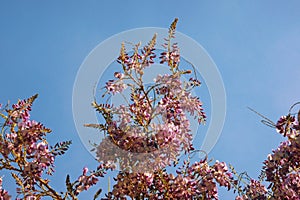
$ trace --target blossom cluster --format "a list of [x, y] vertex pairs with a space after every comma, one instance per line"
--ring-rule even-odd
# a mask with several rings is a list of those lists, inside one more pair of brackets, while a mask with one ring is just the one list
[[112, 163], [108, 163], [110, 162], [106, 163], [102, 163], [98, 165], [97, 170], [93, 171], [89, 174], [88, 175], [88, 171], [89, 171], [87, 167], [84, 167], [82, 173], [83, 174], [78, 177], [78, 179], [72, 184], [75, 185], [75, 190], [74, 194], [77, 195], [81, 192], [85, 190], [87, 190], [92, 186], [96, 185], [99, 180], [99, 177], [104, 177], [108, 170], [113, 170], [117, 167]]
[[121, 171], [116, 178], [116, 183], [112, 192], [107, 195], [108, 198], [119, 198], [124, 199], [128, 197], [135, 199], [218, 199], [217, 185], [226, 187], [230, 190], [238, 191], [239, 195], [235, 199], [266, 199], [270, 198], [281, 199], [299, 199], [299, 189], [297, 180], [299, 176], [299, 123], [294, 116], [289, 115], [281, 118], [276, 125], [277, 131], [288, 138], [288, 141], [282, 143], [268, 158], [264, 163], [263, 172], [266, 177], [265, 181], [271, 182], [270, 191], [263, 185], [264, 178], [257, 180], [248, 177], [243, 181], [244, 187], [240, 186], [241, 178], [234, 170], [233, 174], [238, 175], [235, 180], [224, 162], [217, 162], [212, 166], [205, 160], [189, 165], [184, 160], [185, 171], [178, 170], [176, 175], [170, 174], [165, 171], [166, 167], [177, 162], [179, 154], [183, 151], [189, 154], [194, 150], [188, 115], [194, 116], [200, 124], [205, 122], [206, 116], [203, 111], [202, 104], [198, 97], [192, 96], [191, 89], [202, 84], [196, 77], [192, 77], [186, 82], [182, 80], [182, 75], [191, 74], [192, 70], [180, 70], [180, 52], [177, 44], [170, 41], [175, 37], [176, 19], [169, 28], [169, 35], [164, 45], [165, 51], [160, 54], [159, 61], [160, 65], [166, 63], [170, 70], [170, 74], [157, 75], [152, 85], [145, 87], [143, 80], [143, 70], [155, 62], [155, 51], [156, 36], [139, 52], [140, 43], [134, 46], [134, 52], [131, 56], [126, 52], [125, 45], [122, 45], [118, 62], [121, 64], [123, 71], [114, 73], [115, 80], [109, 80], [106, 84], [106, 94], [113, 95], [121, 93], [127, 88], [131, 89], [130, 99], [125, 99], [125, 104], [114, 106], [110, 104], [98, 104], [94, 101], [93, 105], [103, 117], [106, 123], [100, 124], [89, 124], [90, 127], [99, 128], [106, 133], [107, 137], [103, 140], [96, 149], [96, 155], [100, 161], [119, 163]]
[[193, 137], [188, 116], [193, 116], [200, 123], [205, 123], [206, 117], [202, 107], [202, 103], [198, 97], [192, 95], [191, 89], [201, 84], [195, 77], [191, 77], [188, 81], [184, 81], [182, 76], [191, 73], [191, 70], [180, 70], [180, 56], [177, 44], [172, 44], [170, 40], [174, 37], [176, 25], [176, 19], [175, 22], [171, 25], [168, 38], [166, 38], [165, 50], [157, 60], [161, 63], [167, 63], [171, 73], [157, 76], [152, 84], [146, 86], [143, 77], [145, 68], [150, 67], [155, 63], [156, 54], [155, 50], [156, 38], [155, 34], [151, 41], [140, 50], [140, 44], [134, 45], [132, 56], [127, 53], [123, 43], [118, 60], [122, 67], [122, 71], [114, 72], [115, 80], [109, 80], [106, 84], [106, 90], [104, 95], [115, 95], [123, 92], [125, 88], [130, 88], [130, 99], [124, 98], [124, 104], [117, 106], [110, 104], [99, 104], [93, 101], [93, 105], [105, 120], [103, 124], [86, 125], [99, 128], [106, 133], [107, 137], [101, 142], [97, 148], [97, 154], [98, 160], [118, 162], [122, 170], [136, 171], [137, 170], [157, 170], [170, 165], [175, 161], [182, 151], [188, 153], [194, 149], [192, 142]]
[[[236, 200], [265, 199], [275, 199], [298, 200], [300, 199], [300, 128], [299, 124], [300, 118], [300, 109], [296, 118], [294, 115], [290, 114], [281, 117], [274, 126], [276, 128], [277, 132], [284, 136], [287, 140], [281, 142], [279, 146], [269, 154], [264, 162], [262, 173], [260, 180], [255, 180], [250, 178], [249, 182], [242, 191], [238, 187], [240, 195], [236, 197]], [[264, 180], [269, 185], [265, 186], [263, 183]]]
[[249, 184], [244, 188], [244, 193], [242, 196], [238, 196], [237, 195], [236, 200], [249, 200], [253, 199], [262, 200], [268, 199], [267, 197], [267, 193], [268, 191], [266, 187], [259, 181], [257, 180], [251, 179]]
[[[74, 199], [77, 199], [77, 195], [84, 190], [86, 190], [97, 182], [99, 177], [103, 176], [107, 170], [114, 168], [114, 166], [110, 164], [99, 164], [98, 170], [87, 175], [87, 169], [85, 169], [82, 175], [74, 182], [67, 181], [68, 191], [64, 193], [55, 191], [50, 185], [50, 180], [44, 177], [53, 175], [54, 169], [54, 162], [56, 157], [65, 153], [68, 149], [71, 141], [62, 142], [58, 143], [53, 146], [49, 145], [46, 139], [46, 135], [52, 131], [45, 127], [42, 123], [31, 120], [30, 113], [32, 105], [37, 97], [37, 94], [25, 100], [20, 100], [15, 104], [12, 105], [10, 109], [8, 105], [0, 112], [2, 120], [2, 124], [0, 136], [0, 169], [9, 170], [13, 179], [15, 180], [17, 186], [16, 191], [18, 195], [16, 199], [27, 199], [29, 200], [40, 199], [47, 196], [56, 199], [65, 199], [70, 196]], [[11, 198], [7, 191], [2, 188], [2, 178], [0, 178], [0, 199], [7, 200]]]
[[230, 189], [233, 179], [225, 163], [217, 161], [212, 165], [209, 164], [206, 159], [204, 159], [191, 165], [187, 162], [177, 170], [175, 175], [164, 170], [158, 170], [152, 173], [120, 172], [115, 179], [117, 183], [115, 184], [112, 192], [107, 195], [108, 199], [124, 199], [127, 197], [134, 199], [218, 199], [218, 195], [217, 184]]
[[279, 133], [288, 138], [289, 139], [281, 143], [277, 149], [273, 150], [272, 154], [268, 154], [268, 159], [264, 163], [264, 170], [266, 174], [266, 180], [270, 182], [270, 187], [273, 193], [273, 197], [277, 199], [300, 199], [300, 135], [300, 128], [299, 126], [300, 110], [298, 114], [298, 119], [290, 114], [281, 117], [276, 124], [276, 128]]
[[51, 130], [45, 127], [40, 123], [30, 119], [31, 106], [37, 95], [36, 95], [26, 100], [19, 100], [17, 104], [13, 104], [11, 109], [6, 109], [7, 116], [2, 113], [2, 117], [4, 121], [0, 138], [0, 152], [2, 157], [1, 162], [3, 168], [15, 170], [18, 174], [14, 174], [14, 178], [19, 186], [18, 191], [25, 194], [31, 191], [35, 190], [36, 183], [41, 181], [44, 172], [51, 175], [53, 171], [55, 157], [49, 149], [48, 144], [43, 139], [46, 134], [51, 132]]

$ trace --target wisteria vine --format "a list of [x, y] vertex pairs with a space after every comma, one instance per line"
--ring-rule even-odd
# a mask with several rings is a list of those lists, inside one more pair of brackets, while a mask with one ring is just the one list
[[[193, 136], [188, 116], [192, 116], [200, 124], [205, 124], [206, 116], [199, 97], [193, 96], [192, 90], [202, 84], [193, 74], [193, 70], [183, 70], [180, 66], [180, 51], [178, 44], [171, 42], [175, 35], [177, 19], [175, 19], [169, 29], [169, 33], [163, 46], [164, 50], [157, 59], [155, 48], [156, 42], [156, 34], [144, 48], [140, 43], [133, 45], [133, 53], [129, 54], [123, 42], [117, 62], [121, 65], [120, 70], [114, 72], [114, 79], [107, 81], [104, 87], [104, 93], [102, 97], [109, 97], [119, 94], [124, 98], [124, 104], [118, 105], [107, 103], [99, 103], [95, 100], [92, 105], [103, 119], [103, 123], [95, 124], [86, 124], [85, 126], [99, 129], [104, 133], [105, 137], [95, 148], [98, 161], [98, 166], [94, 171], [84, 167], [81, 174], [73, 182], [68, 174], [65, 179], [66, 191], [56, 191], [51, 185], [50, 177], [55, 171], [55, 161], [58, 156], [65, 154], [71, 145], [71, 141], [60, 142], [52, 146], [48, 144], [46, 137], [51, 131], [41, 123], [31, 120], [30, 112], [37, 95], [31, 97], [25, 100], [20, 100], [11, 106], [2, 106], [0, 114], [2, 120], [0, 138], [0, 169], [9, 171], [16, 184], [17, 199], [24, 199], [31, 200], [46, 197], [59, 200], [72, 199], [78, 199], [79, 194], [96, 185], [100, 178], [105, 176], [108, 170], [115, 170], [119, 167], [112, 190], [103, 195], [102, 199], [212, 199], [218, 199], [218, 187], [224, 187], [236, 194], [236, 200], [300, 200], [300, 113], [290, 113], [280, 118], [276, 124], [268, 121], [286, 140], [268, 155], [262, 166], [261, 175], [256, 179], [251, 178], [245, 173], [238, 173], [232, 166], [220, 161], [209, 159], [207, 154], [204, 158], [192, 163], [190, 158], [192, 154], [199, 151], [194, 148], [192, 142]], [[170, 73], [162, 75], [158, 74], [151, 85], [145, 85], [143, 77], [146, 69], [150, 67], [157, 62], [168, 67]], [[8, 200], [12, 198], [8, 191], [3, 188], [3, 177], [0, 177], [0, 200]], [[92, 199], [98, 199], [103, 188], [99, 188]], [[175, 167], [176, 173], [169, 173], [167, 167]], [[124, 96], [124, 90], [130, 90], [130, 96]], [[187, 158], [180, 161], [181, 152], [185, 154]], [[182, 76], [191, 76], [183, 80]]]

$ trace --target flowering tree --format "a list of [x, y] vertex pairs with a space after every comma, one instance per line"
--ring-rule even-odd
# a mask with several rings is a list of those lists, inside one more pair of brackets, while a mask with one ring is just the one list
[[[210, 160], [207, 155], [199, 161], [192, 163], [190, 158], [193, 153], [199, 151], [194, 149], [192, 142], [193, 137], [188, 116], [193, 116], [200, 124], [204, 123], [206, 118], [200, 99], [192, 94], [192, 90], [202, 84], [191, 70], [183, 70], [180, 66], [180, 56], [179, 49], [176, 43], [172, 43], [175, 33], [177, 18], [169, 27], [169, 34], [158, 62], [167, 66], [170, 70], [170, 74], [158, 75], [152, 84], [146, 85], [143, 79], [145, 69], [151, 67], [156, 61], [156, 34], [147, 45], [143, 47], [139, 44], [133, 45], [133, 53], [129, 56], [123, 43], [118, 59], [121, 69], [114, 73], [114, 79], [107, 82], [104, 88], [105, 92], [102, 97], [107, 100], [114, 95], [123, 95], [125, 104], [113, 105], [109, 103], [99, 103], [95, 100], [92, 104], [102, 117], [103, 123], [97, 124], [87, 124], [85, 126], [100, 129], [106, 137], [94, 149], [98, 158], [99, 164], [96, 170], [90, 171], [85, 167], [82, 174], [72, 183], [68, 174], [65, 180], [67, 191], [57, 191], [52, 188], [48, 178], [54, 171], [54, 162], [57, 156], [64, 154], [69, 148], [71, 141], [62, 142], [50, 147], [44, 136], [52, 131], [39, 123], [30, 119], [30, 113], [32, 105], [37, 95], [25, 100], [20, 100], [10, 108], [6, 106], [0, 114], [3, 120], [0, 138], [0, 169], [9, 170], [16, 183], [18, 195], [15, 199], [40, 199], [44, 197], [50, 197], [54, 199], [77, 199], [79, 194], [97, 183], [100, 177], [104, 176], [108, 170], [116, 170], [116, 165], [120, 167], [112, 191], [105, 194], [105, 199], [218, 199], [218, 186], [227, 188], [237, 194], [236, 199], [300, 199], [300, 139], [299, 132], [300, 110], [297, 116], [291, 113], [280, 118], [278, 122], [273, 125], [287, 140], [271, 153], [265, 161], [262, 170], [261, 176], [256, 180], [249, 177], [244, 173], [238, 174], [232, 166], [228, 167], [224, 162]], [[7, 191], [2, 188], [2, 177], [0, 183], [0, 199], [12, 199]], [[176, 173], [171, 173], [166, 169], [171, 166], [176, 168]], [[100, 187], [93, 198], [96, 199], [102, 191]], [[179, 160], [181, 153], [186, 154], [187, 159]], [[124, 90], [130, 90], [130, 96], [124, 96]], [[187, 79], [183, 80], [182, 76], [191, 76]]]

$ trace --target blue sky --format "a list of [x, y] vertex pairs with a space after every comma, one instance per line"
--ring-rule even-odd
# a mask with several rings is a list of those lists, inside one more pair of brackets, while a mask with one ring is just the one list
[[[53, 183], [56, 188], [63, 188], [65, 174], [70, 173], [74, 180], [80, 174], [83, 166], [96, 166], [94, 159], [81, 143], [75, 128], [72, 115], [72, 91], [77, 72], [82, 62], [92, 49], [101, 42], [113, 35], [132, 28], [149, 27], [167, 27], [175, 17], [179, 18], [178, 30], [194, 39], [206, 49], [218, 67], [222, 77], [226, 91], [227, 101], [227, 113], [224, 128], [217, 144], [209, 156], [233, 164], [239, 172], [248, 171], [251, 176], [256, 177], [262, 164], [268, 153], [279, 144], [282, 139], [274, 130], [260, 123], [260, 118], [245, 107], [251, 107], [275, 121], [282, 115], [287, 113], [290, 105], [300, 100], [299, 84], [300, 76], [300, 24], [299, 1], [225, 1], [138, 1], [60, 1], [56, 0], [48, 1], [15, 1], [0, 1], [0, 55], [1, 85], [0, 102], [4, 103], [8, 100], [14, 102], [19, 98], [26, 98], [36, 93], [40, 95], [33, 108], [32, 116], [53, 130], [49, 138], [52, 143], [63, 140], [73, 140], [73, 144], [69, 152], [65, 156], [58, 158], [56, 163], [57, 169]], [[233, 194], [221, 191], [220, 199], [233, 199]], [[90, 199], [92, 193], [86, 193], [79, 197], [83, 199]], [[14, 185], [8, 180], [5, 185], [8, 190]], [[103, 179], [100, 185], [107, 185], [107, 179]]]

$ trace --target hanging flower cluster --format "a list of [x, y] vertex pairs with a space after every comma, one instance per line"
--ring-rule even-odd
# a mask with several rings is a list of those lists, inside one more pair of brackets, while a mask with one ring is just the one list
[[47, 143], [44, 139], [45, 135], [51, 132], [51, 130], [45, 127], [40, 123], [30, 120], [30, 113], [32, 104], [38, 95], [36, 95], [26, 100], [19, 100], [17, 104], [13, 104], [11, 109], [5, 109], [8, 115], [0, 114], [4, 120], [0, 137], [1, 168], [7, 169], [15, 171], [17, 173], [12, 173], [13, 178], [15, 179], [18, 186], [18, 193], [24, 194], [24, 196], [32, 195], [31, 193], [36, 190], [36, 183], [48, 182], [41, 176], [45, 173], [51, 175], [54, 170], [54, 161], [55, 157], [54, 153], [57, 149], [50, 150]]
[[108, 199], [124, 199], [127, 197], [134, 199], [218, 199], [217, 184], [224, 187], [231, 189], [231, 185], [234, 180], [225, 163], [217, 161], [212, 165], [210, 166], [206, 159], [204, 159], [191, 165], [188, 160], [176, 171], [176, 175], [166, 172], [166, 170], [158, 170], [153, 173], [120, 172], [115, 179], [117, 183], [115, 184], [112, 192], [107, 195]]
[[[239, 192], [240, 196], [237, 197], [236, 200], [264, 199], [275, 199], [298, 200], [300, 199], [300, 128], [299, 124], [300, 120], [300, 109], [296, 118], [294, 115], [290, 114], [280, 117], [276, 124], [264, 117], [267, 121], [271, 122], [269, 124], [276, 128], [276, 131], [288, 139], [280, 143], [280, 145], [268, 155], [264, 163], [261, 175], [259, 180], [255, 180], [248, 177], [246, 179], [250, 180], [242, 190], [238, 183], [235, 187]], [[263, 181], [269, 183], [267, 187], [263, 185]], [[295, 103], [291, 108], [296, 105]]]
[[288, 140], [281, 143], [277, 149], [273, 150], [272, 154], [268, 154], [268, 159], [264, 163], [264, 170], [266, 174], [266, 180], [270, 183], [269, 187], [272, 189], [273, 195], [275, 199], [300, 199], [300, 129], [299, 125], [300, 117], [300, 111], [299, 111], [297, 120], [293, 115], [282, 116], [278, 121], [276, 125], [276, 128], [279, 133], [288, 138]]
[[[54, 162], [56, 157], [65, 153], [68, 149], [72, 141], [61, 142], [54, 145], [53, 147], [48, 145], [45, 136], [52, 131], [39, 122], [30, 119], [30, 113], [32, 105], [37, 96], [37, 94], [25, 100], [19, 100], [17, 104], [13, 104], [10, 109], [8, 106], [1, 110], [0, 115], [2, 118], [2, 126], [0, 136], [0, 169], [9, 170], [17, 186], [16, 191], [18, 195], [17, 199], [24, 199], [29, 200], [40, 199], [47, 196], [57, 200], [68, 199], [70, 196], [73, 199], [77, 199], [77, 195], [84, 190], [86, 190], [97, 182], [99, 177], [103, 176], [107, 170], [114, 168], [114, 165], [104, 164], [100, 164], [97, 170], [88, 174], [87, 168], [84, 168], [83, 173], [75, 182], [71, 183], [68, 175], [66, 183], [68, 191], [64, 193], [55, 191], [50, 185], [50, 180], [44, 177], [53, 175], [54, 169]], [[7, 200], [11, 199], [11, 197], [6, 190], [2, 189], [2, 177], [0, 180], [0, 199]]]
[[161, 53], [159, 61], [162, 64], [166, 62], [170, 70], [170, 74], [160, 75], [156, 77], [151, 85], [145, 86], [143, 78], [145, 68], [149, 67], [156, 62], [155, 43], [156, 45], [156, 35], [154, 35], [151, 41], [140, 50], [140, 43], [134, 46], [132, 55], [127, 54], [124, 43], [122, 44], [120, 54], [118, 61], [122, 67], [122, 71], [114, 73], [115, 79], [107, 82], [105, 88], [106, 90], [104, 95], [114, 95], [123, 92], [125, 88], [129, 88], [131, 92], [129, 100], [123, 95], [125, 103], [119, 106], [114, 106], [110, 104], [99, 104], [93, 101], [93, 105], [104, 119], [104, 124], [90, 124], [86, 126], [97, 127], [104, 131], [108, 137], [101, 142], [97, 149], [97, 156], [99, 160], [118, 162], [122, 170], [129, 170], [133, 171], [137, 169], [149, 170], [157, 170], [170, 165], [174, 162], [182, 151], [188, 153], [194, 149], [192, 142], [192, 133], [187, 115], [194, 116], [200, 124], [205, 122], [206, 116], [203, 111], [202, 104], [198, 97], [193, 96], [191, 92], [192, 88], [200, 85], [200, 81], [193, 77], [186, 81], [181, 80], [184, 74], [190, 74], [192, 70], [180, 70], [179, 64], [180, 60], [179, 48], [176, 44], [171, 44], [171, 39], [174, 38], [177, 19], [170, 26], [169, 36], [164, 45], [165, 51]]

